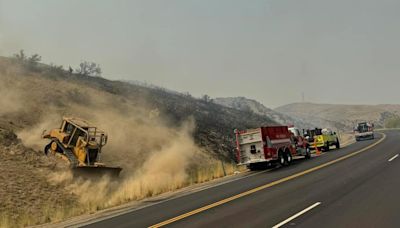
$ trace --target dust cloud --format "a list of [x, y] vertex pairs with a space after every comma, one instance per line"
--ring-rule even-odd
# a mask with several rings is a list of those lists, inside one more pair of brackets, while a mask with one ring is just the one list
[[[56, 172], [50, 176], [49, 180], [54, 183], [60, 184], [64, 184], [68, 190], [79, 196], [82, 204], [87, 206], [89, 210], [95, 210], [99, 208], [104, 208], [117, 205], [134, 200], [138, 200], [165, 192], [175, 190], [184, 186], [187, 184], [188, 175], [187, 170], [195, 153], [201, 153], [199, 148], [195, 145], [192, 139], [191, 133], [194, 128], [194, 122], [189, 120], [176, 130], [158, 128], [159, 132], [155, 132], [148, 129], [145, 131], [139, 131], [135, 134], [149, 133], [145, 136], [150, 139], [138, 147], [136, 147], [128, 142], [129, 138], [135, 136], [131, 135], [134, 131], [124, 137], [114, 141], [110, 140], [110, 147], [106, 149], [108, 153], [113, 153], [121, 158], [121, 160], [114, 158], [114, 163], [122, 164], [124, 169], [120, 178], [116, 180], [111, 179], [106, 176], [100, 179], [93, 180], [73, 179], [70, 172], [64, 170]], [[143, 154], [134, 148], [139, 148], [143, 149], [150, 145], [152, 140], [156, 144], [153, 150], [142, 150], [149, 154]], [[130, 154], [126, 148], [122, 148], [123, 145], [130, 147]], [[117, 124], [111, 131], [118, 129], [119, 125]], [[141, 126], [145, 130], [146, 127]], [[142, 160], [144, 162], [136, 162]], [[96, 189], [95, 193], [92, 189]]]
[[21, 102], [20, 102], [22, 98], [20, 93], [17, 91], [12, 90], [8, 89], [9, 84], [10, 86], [10, 81], [3, 79], [0, 74], [0, 81], [1, 79], [0, 88], [0, 116], [7, 114], [10, 114], [18, 111], [21, 110], [22, 106]]
[[60, 125], [60, 121], [61, 119], [58, 115], [54, 114], [49, 114], [46, 118], [41, 121], [32, 128], [27, 128], [22, 130], [18, 132], [18, 137], [22, 139], [24, 144], [24, 145], [36, 150], [43, 151], [47, 141], [42, 139], [42, 136], [46, 130], [46, 129], [50, 129], [58, 127]]
[[[85, 119], [107, 132], [108, 136], [108, 144], [103, 148], [100, 160], [108, 166], [119, 166], [123, 168], [120, 177], [116, 180], [105, 178], [93, 180], [74, 179], [68, 170], [56, 168], [49, 176], [49, 181], [54, 184], [60, 184], [79, 197], [83, 205], [88, 205], [89, 210], [109, 207], [133, 200], [137, 200], [180, 188], [188, 184], [188, 167], [199, 157], [205, 156], [203, 151], [197, 147], [193, 140], [194, 120], [189, 119], [178, 126], [171, 127], [163, 118], [157, 109], [142, 107], [134, 107], [129, 104], [119, 104], [115, 102], [115, 96], [86, 90], [86, 92], [78, 90], [78, 94], [96, 94], [90, 96], [91, 105], [84, 105], [74, 102], [65, 102], [61, 108], [49, 105], [38, 108], [48, 110], [45, 112], [41, 112], [39, 117], [32, 126], [26, 127], [18, 132], [18, 136], [26, 146], [42, 151], [48, 141], [41, 138], [43, 132], [59, 127], [63, 116], [71, 116]], [[96, 189], [95, 194], [92, 189]]]

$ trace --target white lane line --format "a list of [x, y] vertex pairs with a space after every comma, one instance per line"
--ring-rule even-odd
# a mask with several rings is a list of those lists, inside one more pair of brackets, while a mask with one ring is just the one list
[[400, 154], [396, 154], [396, 155], [389, 159], [388, 161], [390, 162], [397, 158], [399, 155]]
[[299, 212], [285, 220], [274, 226], [271, 228], [278, 228], [284, 225], [298, 217], [307, 212], [320, 205], [321, 203], [322, 202], [318, 202], [314, 204]]

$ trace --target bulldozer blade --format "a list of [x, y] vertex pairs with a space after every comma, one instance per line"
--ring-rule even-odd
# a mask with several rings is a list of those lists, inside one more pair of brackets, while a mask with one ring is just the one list
[[122, 169], [123, 168], [117, 167], [112, 167], [86, 166], [82, 166], [80, 167], [76, 167], [72, 169], [72, 171], [73, 175], [77, 177], [92, 178], [97, 177], [108, 176], [112, 178], [114, 178], [118, 177]]

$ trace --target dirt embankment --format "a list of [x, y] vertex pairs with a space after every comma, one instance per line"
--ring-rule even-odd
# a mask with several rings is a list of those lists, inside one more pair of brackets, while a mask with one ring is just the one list
[[50, 218], [55, 216], [54, 212], [64, 205], [71, 205], [77, 203], [77, 198], [72, 194], [67, 192], [61, 187], [50, 183], [47, 179], [50, 173], [54, 170], [55, 162], [47, 159], [38, 152], [25, 147], [12, 131], [0, 128], [0, 223], [0, 227], [6, 227], [21, 226], [28, 225], [35, 217], [38, 223], [49, 222]]

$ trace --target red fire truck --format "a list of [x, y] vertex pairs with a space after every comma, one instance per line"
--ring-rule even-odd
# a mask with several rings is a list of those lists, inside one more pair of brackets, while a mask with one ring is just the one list
[[244, 130], [235, 130], [236, 138], [236, 151], [237, 161], [239, 165], [246, 165], [251, 171], [270, 164], [279, 163], [281, 166], [288, 165], [293, 161], [293, 157], [301, 155], [304, 156], [310, 155], [306, 147], [299, 149], [293, 133], [289, 130], [287, 126], [267, 126], [254, 129]]

